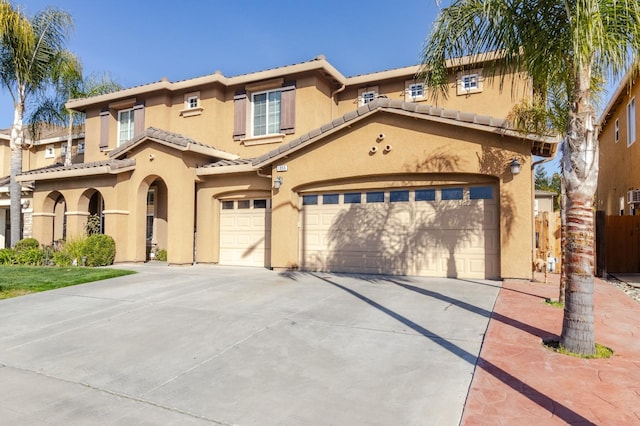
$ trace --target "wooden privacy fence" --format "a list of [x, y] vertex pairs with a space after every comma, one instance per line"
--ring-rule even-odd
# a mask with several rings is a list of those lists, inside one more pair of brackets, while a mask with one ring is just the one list
[[640, 273], [640, 216], [605, 216], [603, 211], [596, 212], [596, 242], [597, 264], [598, 268], [597, 275], [604, 276], [608, 273]]
[[538, 260], [544, 261], [547, 271], [552, 272], [559, 272], [561, 264], [560, 227], [560, 219], [559, 212], [547, 212], [545, 211], [535, 216], [535, 252], [534, 267]]

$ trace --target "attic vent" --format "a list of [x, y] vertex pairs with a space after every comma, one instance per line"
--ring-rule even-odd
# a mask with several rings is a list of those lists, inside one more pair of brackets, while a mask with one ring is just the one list
[[630, 204], [640, 204], [640, 190], [636, 189], [637, 190], [631, 190], [627, 192], [627, 203]]

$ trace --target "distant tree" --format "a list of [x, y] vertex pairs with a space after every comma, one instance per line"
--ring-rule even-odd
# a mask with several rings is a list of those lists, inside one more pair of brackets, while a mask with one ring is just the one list
[[537, 190], [546, 190], [549, 188], [550, 184], [549, 178], [546, 171], [544, 167], [538, 166], [535, 170], [535, 174], [534, 178], [535, 188]]
[[48, 8], [38, 13], [30, 20], [23, 15], [21, 11], [5, 0], [0, 0], [0, 78], [13, 99], [14, 107], [14, 117], [10, 136], [11, 158], [10, 183], [10, 208], [11, 244], [15, 245], [20, 238], [21, 224], [21, 187], [15, 177], [22, 172], [22, 153], [24, 137], [23, 128], [23, 115], [31, 95], [45, 89], [50, 82], [53, 68], [64, 50], [68, 32], [72, 25], [71, 15], [54, 8]]
[[42, 125], [55, 125], [67, 127], [67, 148], [64, 163], [65, 167], [72, 164], [72, 152], [73, 130], [85, 122], [85, 114], [66, 108], [66, 102], [73, 99], [100, 95], [120, 90], [121, 86], [112, 80], [107, 74], [84, 77], [81, 62], [77, 57], [68, 52], [64, 52], [59, 57], [52, 70], [52, 78], [54, 85], [53, 93], [48, 93], [39, 100], [29, 119], [32, 132], [36, 139]]

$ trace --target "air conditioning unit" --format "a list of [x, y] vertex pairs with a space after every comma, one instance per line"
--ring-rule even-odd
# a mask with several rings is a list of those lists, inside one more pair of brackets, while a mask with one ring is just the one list
[[627, 203], [630, 204], [640, 204], [640, 190], [636, 189], [637, 190], [631, 190], [627, 192]]

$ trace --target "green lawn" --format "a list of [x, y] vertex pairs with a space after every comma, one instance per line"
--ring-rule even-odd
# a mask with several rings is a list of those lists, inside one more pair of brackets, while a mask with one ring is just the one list
[[46, 267], [12, 266], [4, 265], [0, 267], [0, 299], [2, 299], [69, 286], [116, 277], [135, 273], [134, 271], [105, 268], [59, 267]]

